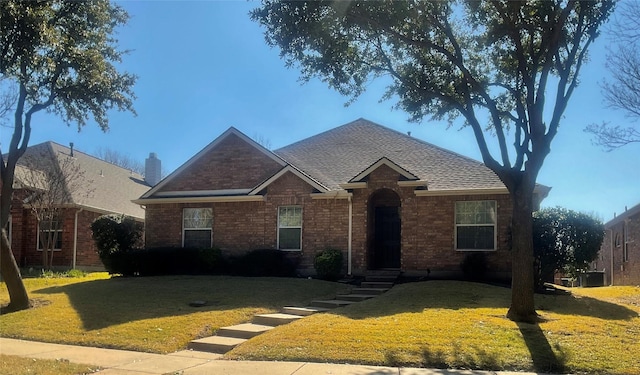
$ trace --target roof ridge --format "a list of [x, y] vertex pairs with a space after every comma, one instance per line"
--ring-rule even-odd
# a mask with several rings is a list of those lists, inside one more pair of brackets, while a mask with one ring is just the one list
[[[133, 170], [129, 168], [126, 168], [112, 162], [103, 159], [97, 156], [81, 150], [79, 150], [74, 147], [74, 154], [77, 153], [83, 154], [85, 156], [97, 160], [101, 162], [109, 165], [124, 170], [122, 171], [132, 172], [140, 176], [144, 176], [144, 175]], [[71, 148], [66, 146], [54, 141], [48, 141], [42, 143], [48, 143], [56, 145], [69, 151], [70, 154]]]

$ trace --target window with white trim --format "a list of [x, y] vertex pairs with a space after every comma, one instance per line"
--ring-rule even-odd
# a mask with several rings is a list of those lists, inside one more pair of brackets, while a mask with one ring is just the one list
[[212, 248], [212, 235], [213, 215], [212, 208], [183, 208], [183, 247], [190, 248]]
[[42, 220], [38, 223], [37, 250], [41, 251], [45, 248], [58, 251], [62, 249], [62, 240], [63, 234], [62, 225], [62, 221], [59, 216], [56, 216]]
[[467, 250], [472, 251], [477, 250], [496, 250], [497, 218], [496, 201], [459, 201], [455, 203], [455, 250]]
[[302, 250], [302, 207], [298, 206], [284, 206], [278, 208], [278, 249], [283, 250], [298, 251]]

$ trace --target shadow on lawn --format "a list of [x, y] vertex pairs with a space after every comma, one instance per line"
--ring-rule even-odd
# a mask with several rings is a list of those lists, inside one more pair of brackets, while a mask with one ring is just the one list
[[553, 373], [565, 373], [567, 370], [566, 366], [567, 356], [557, 344], [555, 353], [544, 333], [538, 324], [516, 323], [522, 335], [526, 345], [530, 353], [534, 370], [538, 372]]
[[[199, 312], [221, 311], [247, 308], [252, 310], [281, 308], [280, 304], [290, 304], [306, 298], [311, 298], [306, 285], [308, 280], [263, 278], [246, 278], [194, 276], [164, 276], [166, 277], [118, 278], [99, 280], [45, 288], [33, 292], [43, 294], [66, 294], [80, 317], [86, 330], [94, 330], [129, 322], [147, 319], [186, 315]], [[189, 306], [194, 301], [205, 301], [204, 306]], [[322, 285], [313, 284], [317, 290]], [[321, 289], [315, 293], [323, 293]], [[331, 288], [331, 294], [336, 292]]]
[[[444, 309], [453, 310], [483, 308], [498, 308], [505, 309], [505, 314], [510, 305], [511, 293], [510, 289], [479, 283], [452, 281], [428, 281], [424, 282], [401, 284], [396, 286], [388, 292], [369, 300], [333, 312], [352, 319], [362, 319], [374, 317], [381, 317], [410, 312], [421, 312], [426, 309]], [[572, 315], [592, 317], [607, 320], [628, 320], [640, 316], [637, 312], [625, 306], [588, 297], [569, 294], [561, 295], [546, 295], [536, 294], [536, 309], [540, 311], [546, 311], [564, 315]]]

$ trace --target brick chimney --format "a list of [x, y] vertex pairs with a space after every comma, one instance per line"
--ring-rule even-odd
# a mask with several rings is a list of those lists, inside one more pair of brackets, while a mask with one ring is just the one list
[[161, 179], [161, 161], [157, 157], [156, 153], [151, 152], [149, 156], [145, 161], [145, 181], [151, 186], [156, 185]]

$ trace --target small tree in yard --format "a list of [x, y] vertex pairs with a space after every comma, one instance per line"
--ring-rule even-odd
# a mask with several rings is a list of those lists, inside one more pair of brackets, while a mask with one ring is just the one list
[[367, 89], [371, 80], [383, 76], [391, 77], [385, 97], [397, 99], [398, 107], [409, 113], [412, 120], [419, 121], [428, 115], [436, 120], [462, 118], [474, 134], [485, 165], [496, 173], [509, 191], [513, 203], [512, 220], [512, 294], [508, 317], [518, 321], [535, 321], [532, 226], [536, 180], [559, 128], [563, 114], [578, 83], [578, 76], [590, 46], [615, 6], [615, 1], [454, 1], [264, 1], [261, 7], [253, 11], [252, 18], [265, 27], [267, 44], [279, 47], [288, 66], [300, 65], [304, 80], [318, 77], [339, 92], [354, 100]]
[[533, 229], [534, 254], [536, 262], [535, 273], [537, 287], [542, 287], [545, 282], [553, 281], [554, 274], [560, 271], [574, 278], [589, 268], [589, 264], [596, 259], [604, 237], [604, 226], [601, 221], [589, 215], [559, 207], [542, 209], [534, 214]]
[[39, 247], [42, 251], [42, 265], [44, 269], [51, 269], [53, 263], [54, 249], [58, 249], [57, 245], [60, 241], [63, 219], [64, 206], [74, 202], [74, 197], [78, 204], [82, 199], [88, 198], [93, 192], [85, 187], [91, 182], [85, 178], [85, 174], [76, 161], [71, 155], [45, 153], [38, 150], [23, 157], [20, 164], [24, 166], [20, 178], [22, 182], [32, 190], [25, 203], [38, 222], [38, 235]]
[[[79, 1], [49, 0], [45, 1], [0, 1], [0, 77], [1, 89], [11, 91], [7, 98], [14, 98], [11, 119], [13, 134], [6, 150], [0, 150], [0, 173], [1, 181], [0, 206], [0, 228], [4, 228], [8, 222], [12, 199], [14, 178], [16, 165], [27, 149], [31, 134], [33, 114], [44, 111], [58, 115], [68, 124], [73, 124], [81, 129], [91, 117], [104, 131], [108, 129], [108, 110], [115, 109], [133, 112], [133, 87], [136, 77], [116, 68], [125, 52], [118, 50], [117, 41], [113, 36], [117, 28], [127, 21], [128, 15], [122, 8], [105, 0]], [[9, 291], [10, 299], [9, 310], [27, 309], [31, 305], [10, 247], [2, 245], [0, 271]]]

